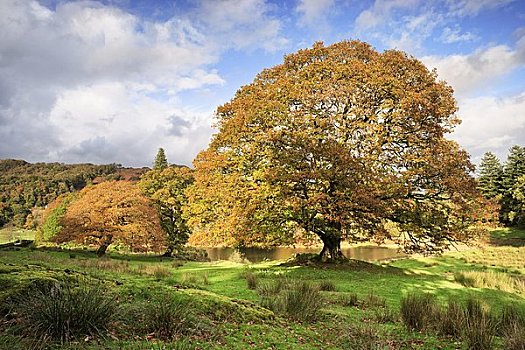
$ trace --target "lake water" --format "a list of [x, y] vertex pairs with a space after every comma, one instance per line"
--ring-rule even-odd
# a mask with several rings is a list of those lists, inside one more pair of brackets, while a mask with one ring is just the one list
[[[298, 253], [319, 253], [321, 248], [303, 248], [278, 247], [270, 249], [250, 248], [243, 248], [238, 250], [233, 248], [208, 248], [206, 250], [211, 261], [226, 260], [255, 263], [267, 260], [285, 260]], [[367, 246], [348, 247], [342, 249], [343, 254], [349, 258], [368, 261], [377, 261], [402, 257], [406, 255], [394, 248], [371, 245]]]

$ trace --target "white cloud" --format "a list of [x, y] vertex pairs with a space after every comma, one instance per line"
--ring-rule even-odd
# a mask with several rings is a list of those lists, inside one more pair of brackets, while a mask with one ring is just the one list
[[469, 32], [461, 33], [461, 30], [457, 27], [453, 29], [449, 27], [445, 27], [440, 38], [442, 42], [447, 43], [467, 42], [472, 41], [479, 39], [476, 35]]
[[[196, 153], [207, 145], [211, 132], [211, 108], [196, 110], [188, 106], [182, 107], [178, 95], [181, 91], [198, 89], [225, 83], [220, 74], [213, 66], [228, 49], [257, 49], [274, 50], [287, 42], [281, 35], [281, 22], [270, 14], [269, 6], [262, 0], [222, 1], [202, 0], [194, 13], [179, 14], [164, 21], [145, 20], [118, 8], [92, 1], [60, 2], [51, 10], [32, 0], [5, 0], [0, 3], [0, 157], [26, 158], [31, 161], [55, 160], [69, 161], [118, 162], [133, 165], [143, 165], [145, 160], [149, 160], [159, 146], [165, 147], [173, 162], [189, 164]], [[186, 122], [175, 127], [174, 121], [180, 122], [181, 118]]]
[[224, 0], [220, 1], [212, 0], [201, 0], [198, 8], [195, 12], [194, 17], [201, 25], [204, 31], [213, 38], [229, 48], [240, 49], [252, 49], [261, 47], [269, 51], [273, 51], [283, 48], [287, 43], [287, 39], [280, 35], [282, 25], [278, 19], [271, 16], [271, 7], [263, 0]]
[[326, 17], [328, 12], [333, 8], [335, 4], [335, 0], [299, 0], [296, 7], [296, 11], [300, 14], [299, 24], [303, 26], [314, 27], [322, 26], [323, 27], [327, 26], [327, 22]]
[[445, 80], [454, 88], [456, 93], [461, 96], [465, 96], [483, 89], [491, 83], [516, 68], [525, 65], [525, 36], [516, 43], [514, 48], [504, 45], [496, 45], [477, 50], [473, 53], [462, 55], [452, 55], [440, 57], [436, 56], [430, 56], [422, 57], [422, 61], [430, 68], [436, 68], [440, 78]]
[[196, 151], [205, 146], [212, 133], [211, 123], [212, 113], [183, 109], [159, 101], [134, 90], [122, 83], [111, 82], [87, 86], [83, 86], [61, 92], [50, 113], [50, 122], [58, 128], [59, 142], [65, 146], [57, 150], [53, 156], [66, 161], [76, 161], [80, 158], [94, 162], [111, 161], [134, 165], [142, 165], [141, 160], [152, 158], [157, 148], [161, 146], [165, 148], [172, 162], [190, 164]]
[[485, 96], [465, 99], [459, 102], [459, 116], [462, 120], [462, 123], [451, 136], [471, 152], [474, 161], [478, 163], [484, 153], [488, 151], [492, 151], [502, 159], [505, 159], [509, 148], [516, 144], [525, 145], [525, 109], [525, 91], [517, 95], [505, 98], [499, 98], [492, 96]]
[[378, 41], [387, 47], [406, 51], [412, 54], [418, 54], [423, 51], [423, 42], [432, 35], [434, 30], [445, 22], [445, 18], [443, 14], [432, 7], [432, 2], [422, 2], [418, 0], [376, 0], [371, 7], [361, 12], [356, 19], [354, 25], [354, 29], [359, 37], [365, 38], [365, 40]]
[[367, 30], [381, 25], [390, 20], [394, 10], [401, 9], [411, 8], [419, 4], [419, 0], [376, 0], [372, 6], [372, 7], [360, 13], [355, 22], [356, 26], [359, 31]]
[[494, 8], [502, 7], [516, 0], [449, 0], [447, 1], [451, 15], [462, 16], [474, 16], [485, 10], [496, 9]]

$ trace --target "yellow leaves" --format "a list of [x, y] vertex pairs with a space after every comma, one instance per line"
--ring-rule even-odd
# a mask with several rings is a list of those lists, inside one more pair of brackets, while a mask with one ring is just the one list
[[[427, 235], [442, 228], [438, 224], [447, 220], [431, 220], [432, 207], [440, 196], [449, 198], [451, 193], [469, 196], [471, 187], [470, 163], [466, 154], [442, 136], [457, 124], [456, 105], [450, 86], [436, 80], [436, 74], [427, 70], [422, 63], [400, 51], [375, 52], [370, 45], [357, 41], [346, 41], [325, 47], [321, 42], [311, 48], [286, 56], [283, 64], [261, 72], [252, 83], [241, 88], [232, 100], [216, 110], [220, 129], [207, 150], [201, 152], [195, 161], [195, 183], [189, 189], [191, 221], [201, 242], [205, 234], [213, 241], [221, 240], [247, 243], [275, 242], [276, 238], [287, 239], [294, 235], [288, 224], [295, 222], [306, 228], [311, 226], [313, 220], [325, 230], [341, 227], [378, 232], [383, 222], [402, 212], [407, 219], [403, 227], [415, 230], [416, 221], [426, 221], [426, 228], [418, 230]], [[448, 226], [442, 230], [452, 232]], [[462, 201], [453, 199], [455, 204]]]

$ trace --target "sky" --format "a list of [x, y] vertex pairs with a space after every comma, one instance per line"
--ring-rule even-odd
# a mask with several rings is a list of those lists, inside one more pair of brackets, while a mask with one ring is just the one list
[[79, 1], [32, 0], [0, 0], [0, 158], [24, 159], [31, 162], [102, 163], [118, 163], [127, 166], [151, 166], [159, 146], [164, 148], [170, 163], [190, 165], [197, 153], [206, 148], [215, 129], [214, 110], [220, 105], [230, 100], [241, 86], [250, 83], [258, 72], [281, 63], [285, 55], [322, 41], [327, 45], [338, 41], [356, 39], [368, 42], [379, 51], [390, 49], [402, 50], [424, 62], [429, 69], [436, 69], [439, 77], [454, 88], [462, 124], [448, 137], [455, 140], [470, 153], [473, 162], [478, 164], [484, 152], [493, 151], [503, 162], [510, 147], [517, 144], [525, 146], [525, 0], [297, 0], [291, 1], [255, 0], [187, 0], [175, 1], [131, 0]]

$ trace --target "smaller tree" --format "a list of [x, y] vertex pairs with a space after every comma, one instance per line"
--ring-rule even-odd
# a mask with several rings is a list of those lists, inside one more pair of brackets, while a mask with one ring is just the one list
[[152, 199], [156, 205], [160, 215], [162, 229], [167, 233], [168, 241], [168, 246], [165, 255], [169, 256], [178, 248], [186, 243], [191, 232], [183, 215], [183, 208], [187, 203], [187, 198], [185, 192], [186, 188], [194, 182], [193, 174], [192, 170], [186, 167], [171, 167], [164, 169], [153, 169], [142, 176], [139, 185], [145, 195]]
[[166, 157], [165, 152], [163, 148], [159, 148], [154, 162], [154, 166], [153, 169], [156, 170], [162, 170], [167, 168], [168, 166], [168, 162]]
[[62, 229], [56, 234], [52, 240], [59, 243], [72, 241], [76, 241], [83, 244], [98, 244], [97, 255], [104, 255], [109, 245], [115, 242], [125, 245], [133, 251], [159, 251], [165, 247], [166, 237], [161, 228], [158, 214], [149, 199], [144, 196], [135, 184], [123, 181], [109, 181], [83, 189], [79, 194], [79, 198], [71, 203], [61, 221]]
[[488, 199], [493, 198], [503, 193], [503, 168], [498, 158], [491, 152], [486, 152], [481, 161], [479, 173], [478, 184], [478, 188], [484, 197]]
[[516, 181], [513, 188], [512, 192], [512, 196], [515, 201], [515, 206], [513, 211], [509, 213], [510, 219], [516, 226], [521, 227], [525, 227], [525, 175], [521, 175]]
[[510, 148], [509, 154], [505, 163], [503, 175], [503, 185], [504, 191], [501, 203], [500, 221], [507, 225], [517, 225], [515, 213], [519, 211], [520, 203], [515, 197], [513, 192], [519, 178], [525, 174], [525, 147], [521, 147], [517, 145]]
[[63, 227], [61, 222], [66, 212], [68, 207], [76, 198], [76, 193], [68, 193], [59, 196], [49, 205], [47, 207], [44, 212], [44, 219], [42, 224], [38, 229], [35, 239], [37, 241], [49, 241], [61, 231]]

